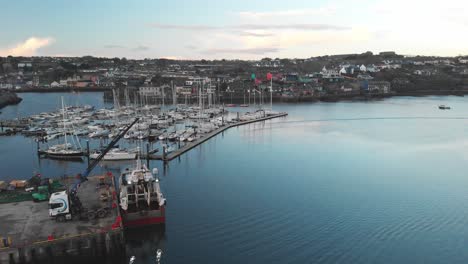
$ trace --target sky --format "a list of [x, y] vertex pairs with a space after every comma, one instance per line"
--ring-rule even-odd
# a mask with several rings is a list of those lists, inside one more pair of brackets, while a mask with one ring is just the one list
[[328, 0], [242, 0], [230, 1], [208, 0], [185, 1], [139, 0], [0, 0], [2, 12], [0, 29], [0, 56], [82, 56], [142, 58], [199, 59], [255, 59], [267, 57], [276, 58], [304, 58], [325, 55], [389, 51], [395, 51], [399, 54], [449, 56], [468, 55], [468, 1], [462, 0], [433, 1], [429, 0], [356, 0], [352, 1]]

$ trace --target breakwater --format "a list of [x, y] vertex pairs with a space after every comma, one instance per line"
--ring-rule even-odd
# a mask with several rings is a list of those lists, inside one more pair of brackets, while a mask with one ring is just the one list
[[0, 92], [0, 109], [8, 105], [12, 105], [20, 103], [22, 100], [22, 98], [18, 97], [16, 93], [10, 92]]

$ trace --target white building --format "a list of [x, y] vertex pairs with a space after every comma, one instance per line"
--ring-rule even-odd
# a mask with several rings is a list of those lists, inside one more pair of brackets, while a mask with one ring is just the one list
[[346, 68], [344, 67], [342, 67], [339, 73], [342, 75], [348, 74], [347, 73]]
[[145, 96], [161, 96], [163, 95], [163, 91], [164, 89], [170, 87], [168, 86], [157, 87], [151, 86], [144, 86], [139, 88], [139, 94]]
[[0, 83], [0, 89], [11, 89], [13, 88], [13, 84], [9, 83]]
[[379, 71], [377, 67], [374, 65], [368, 65], [367, 68], [367, 72], [374, 73], [375, 73]]

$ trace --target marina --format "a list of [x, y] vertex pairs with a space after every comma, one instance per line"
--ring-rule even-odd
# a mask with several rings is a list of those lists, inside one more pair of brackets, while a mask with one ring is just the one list
[[203, 264], [406, 263], [468, 263], [468, 98], [468, 47], [464, 33], [468, 28], [468, 1], [267, 1], [22, 1], [4, 0], [0, 46], [0, 264]]
[[198, 106], [176, 105], [171, 106], [157, 105], [143, 105], [137, 106], [127, 102], [121, 107], [119, 101], [115, 99], [112, 108], [96, 109], [91, 105], [79, 106], [66, 106], [61, 98], [61, 110], [53, 112], [45, 112], [12, 120], [1, 120], [3, 136], [10, 136], [18, 133], [26, 137], [33, 137], [36, 142], [37, 153], [42, 158], [65, 160], [74, 160], [93, 159], [99, 155], [101, 146], [113, 138], [124, 126], [129, 124], [134, 117], [139, 117], [139, 122], [122, 137], [128, 149], [117, 148], [109, 152], [103, 159], [116, 161], [135, 159], [137, 152], [146, 159], [152, 159], [169, 161], [204, 142], [208, 139], [232, 127], [286, 116], [288, 113], [281, 113], [263, 109], [260, 105], [251, 112], [242, 111], [232, 112], [227, 108], [210, 104], [205, 108], [204, 100], [200, 99]]
[[[162, 249], [164, 263], [210, 262], [240, 263], [248, 261], [262, 263], [283, 262], [306, 263], [310, 260], [338, 262], [342, 259], [358, 262], [378, 262], [383, 259], [399, 262], [423, 262], [426, 250], [435, 251], [444, 261], [455, 262], [468, 256], [458, 253], [464, 243], [450, 243], [450, 248], [436, 242], [448, 232], [455, 241], [462, 241], [468, 233], [462, 222], [467, 211], [459, 206], [466, 198], [465, 125], [466, 97], [428, 97], [424, 98], [396, 98], [373, 102], [353, 102], [306, 104], [275, 104], [274, 108], [278, 113], [287, 112], [287, 116], [249, 123], [233, 128], [222, 127], [216, 135], [168, 162], [158, 159], [146, 161], [147, 145], [150, 151], [160, 149], [151, 155], [161, 155], [163, 141], [121, 139], [113, 149], [141, 153], [141, 159], [151, 173], [157, 167], [160, 187], [167, 201], [164, 227], [155, 226], [123, 232], [126, 256], [121, 263], [127, 263], [131, 255], [136, 257], [135, 263], [155, 263], [155, 250]], [[45, 177], [59, 179], [65, 174], [74, 176], [87, 168], [86, 155], [79, 161], [37, 158], [35, 137], [16, 135], [0, 137], [2, 181], [8, 183], [14, 180], [30, 178], [31, 173], [38, 171]], [[66, 105], [75, 105], [76, 97], [81, 99], [80, 105], [92, 104], [97, 109], [112, 109], [112, 105], [95, 101], [96, 94], [69, 95], [65, 94], [47, 94], [43, 95], [25, 95], [22, 104], [2, 110], [2, 120], [25, 117], [60, 108], [62, 95]], [[117, 179], [127, 169], [134, 170], [136, 159], [116, 161], [101, 161], [95, 169], [96, 175], [105, 175], [110, 170]], [[88, 139], [91, 150], [102, 150], [111, 139], [88, 138], [85, 134], [80, 141], [86, 153]], [[82, 255], [94, 254], [91, 248], [99, 248], [98, 255], [103, 255], [106, 234], [92, 233], [98, 246], [84, 249]], [[69, 225], [87, 225], [87, 220], [67, 221], [61, 224], [49, 218], [44, 229], [60, 224]], [[254, 109], [227, 108], [232, 112], [227, 120], [237, 121], [237, 110], [240, 117]], [[180, 142], [182, 150], [189, 141], [167, 140], [167, 145], [171, 148], [167, 156], [176, 151]], [[44, 246], [66, 241], [67, 248], [80, 244], [70, 238], [44, 242]], [[25, 104], [35, 98], [51, 103], [35, 110], [35, 105]], [[63, 257], [60, 245], [52, 252], [56, 263]], [[17, 216], [21, 216], [22, 205], [38, 205], [32, 201], [18, 202]], [[324, 248], [331, 244], [337, 251], [324, 257]], [[416, 254], [395, 253], [395, 249], [412, 248]], [[437, 108], [441, 104], [452, 106], [452, 111], [442, 111]], [[63, 144], [63, 136], [50, 144]], [[451, 174], [442, 173], [448, 166], [453, 169]], [[46, 207], [41, 217], [48, 218]], [[235, 252], [252, 252], [247, 256]], [[347, 252], [360, 252], [358, 257]], [[370, 242], [354, 243], [355, 239]], [[109, 231], [117, 236], [121, 231]], [[274, 256], [267, 255], [272, 251], [277, 252]], [[306, 220], [307, 225], [297, 226]], [[440, 150], [447, 154], [440, 157]], [[35, 252], [47, 252], [38, 248]]]
[[[36, 146], [38, 158], [66, 162], [81, 162], [88, 159], [88, 167], [83, 176], [64, 176], [54, 180], [54, 188], [49, 184], [34, 185], [32, 180], [20, 180], [21, 185], [14, 185], [18, 181], [12, 181], [0, 194], [0, 218], [5, 219], [0, 226], [1, 234], [0, 263], [32, 263], [40, 261], [50, 262], [74, 256], [113, 257], [123, 256], [121, 250], [125, 243], [124, 229], [158, 224], [166, 225], [166, 201], [159, 185], [159, 174], [157, 168], [149, 169], [149, 160], [160, 160], [166, 163], [177, 158], [219, 134], [231, 128], [288, 116], [287, 113], [261, 109], [251, 112], [229, 112], [221, 106], [206, 109], [195, 107], [180, 107], [164, 110], [159, 107], [145, 106], [141, 108], [109, 109], [96, 109], [92, 106], [66, 106], [62, 97], [60, 110], [53, 112], [45, 112], [15, 120], [3, 120], [2, 125], [7, 126], [26, 139], [31, 138]], [[117, 181], [111, 172], [101, 176], [87, 176], [100, 162], [136, 162], [136, 167], [124, 169]], [[14, 228], [8, 228], [16, 221]], [[147, 165], [143, 164], [142, 160], [146, 159]], [[10, 137], [16, 133], [7, 133]], [[82, 145], [82, 141], [86, 143], [86, 148]]]

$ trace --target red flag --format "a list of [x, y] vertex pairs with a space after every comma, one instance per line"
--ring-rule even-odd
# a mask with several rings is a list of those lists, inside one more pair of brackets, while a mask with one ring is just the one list
[[267, 73], [267, 80], [271, 80], [273, 76], [271, 73]]
[[258, 85], [262, 83], [262, 81], [256, 78], [255, 81], [255, 85]]

